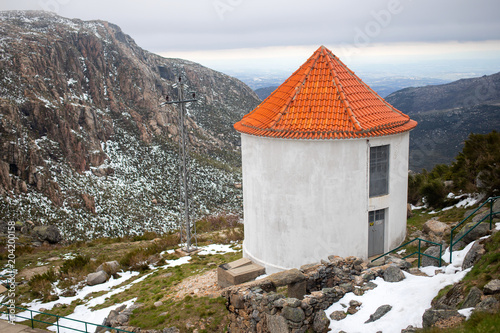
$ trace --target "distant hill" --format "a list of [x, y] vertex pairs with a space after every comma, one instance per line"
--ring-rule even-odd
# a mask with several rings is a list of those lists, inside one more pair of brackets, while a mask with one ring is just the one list
[[278, 86], [269, 86], [271, 87], [260, 88], [255, 90], [255, 92], [260, 99], [263, 100], [269, 96]]
[[435, 164], [444, 163], [450, 163], [462, 148], [463, 143], [470, 133], [476, 133], [483, 134], [500, 129], [500, 72], [492, 75], [455, 81], [447, 84], [403, 89], [387, 96], [385, 100], [420, 123], [410, 134], [410, 168], [415, 171], [419, 171], [423, 168], [430, 170]]
[[[447, 83], [445, 80], [430, 78], [419, 78], [397, 77], [390, 76], [381, 78], [379, 77], [368, 77], [366, 79], [362, 77], [365, 83], [366, 83], [382, 97], [385, 97], [396, 91], [409, 87], [414, 87]], [[266, 87], [258, 88], [254, 90], [261, 100], [263, 100], [269, 96], [279, 85], [273, 85]]]

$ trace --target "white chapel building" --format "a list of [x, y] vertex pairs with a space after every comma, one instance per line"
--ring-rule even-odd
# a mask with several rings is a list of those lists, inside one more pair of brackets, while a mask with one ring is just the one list
[[383, 253], [397, 246], [404, 240], [406, 232], [407, 188], [409, 145], [409, 132], [418, 124], [389, 104], [359, 78], [323, 45], [312, 56], [263, 102], [234, 126], [241, 135], [242, 144], [244, 219], [245, 236], [243, 246], [244, 256], [265, 267], [268, 274], [325, 259], [330, 255], [369, 257]]

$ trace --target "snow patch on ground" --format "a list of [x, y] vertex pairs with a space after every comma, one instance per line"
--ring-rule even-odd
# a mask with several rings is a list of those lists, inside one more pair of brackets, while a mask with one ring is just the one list
[[[81, 300], [86, 303], [76, 306], [74, 312], [66, 317], [76, 320], [60, 319], [59, 324], [73, 329], [69, 329], [59, 328], [59, 332], [56, 326], [52, 326], [48, 327], [49, 330], [61, 333], [72, 333], [76, 330], [85, 331], [85, 324], [78, 321], [101, 325], [111, 310], [115, 309], [124, 304], [128, 307], [135, 302], [135, 298], [119, 304], [115, 304], [109, 307], [97, 310], [92, 310], [96, 306], [102, 304], [113, 295], [122, 293], [132, 287], [133, 285], [143, 281], [156, 271], [189, 263], [191, 256], [186, 256], [173, 260], [167, 260], [165, 265], [157, 267], [152, 267], [152, 271], [139, 278], [135, 278], [140, 274], [137, 272], [125, 272], [119, 273], [120, 277], [116, 279], [112, 277], [106, 282], [102, 284], [93, 286], [86, 286], [79, 290], [75, 296], [69, 297], [60, 296], [62, 290], [58, 289], [56, 284], [56, 292], [59, 296], [59, 300], [43, 303], [39, 300], [35, 300], [30, 303], [21, 306], [30, 310], [43, 312], [39, 310], [44, 308], [44, 312], [49, 312], [57, 304], [64, 304], [68, 305], [77, 300]], [[233, 249], [234, 245], [213, 244], [200, 247], [201, 251], [198, 254], [206, 255], [211, 254], [222, 254], [230, 252], [235, 252], [238, 250]], [[16, 321], [20, 322], [26, 320], [18, 316], [30, 318], [30, 311], [18, 312]], [[86, 297], [95, 292], [101, 292], [106, 291], [108, 292], [98, 297], [87, 299]], [[86, 329], [90, 332], [95, 331], [95, 325], [88, 324]], [[116, 287], [128, 281], [130, 282], [120, 287]], [[7, 320], [7, 316], [3, 315], [0, 318]], [[173, 253], [175, 250], [169, 250], [165, 253]]]
[[[344, 319], [339, 321], [331, 320], [330, 327], [334, 333], [341, 330], [351, 333], [358, 333], [383, 331], [385, 333], [400, 333], [402, 329], [411, 325], [415, 327], [422, 327], [422, 317], [425, 310], [431, 307], [431, 301], [443, 287], [460, 282], [470, 269], [462, 271], [461, 266], [465, 256], [472, 246], [474, 241], [462, 250], [453, 252], [453, 260], [451, 264], [444, 268], [429, 266], [421, 269], [428, 277], [414, 275], [404, 272], [406, 278], [400, 282], [394, 283], [386, 282], [380, 277], [372, 281], [378, 286], [374, 289], [367, 291], [363, 296], [357, 296], [352, 292], [347, 294], [339, 301], [325, 311], [328, 317], [335, 311], [346, 311], [350, 301], [355, 300], [363, 303], [355, 315], [349, 315]], [[389, 304], [393, 308], [379, 320], [366, 324], [365, 323], [379, 306]], [[444, 262], [449, 262], [449, 251], [447, 248], [443, 257]], [[471, 309], [464, 309], [460, 312], [466, 316], [470, 315]]]

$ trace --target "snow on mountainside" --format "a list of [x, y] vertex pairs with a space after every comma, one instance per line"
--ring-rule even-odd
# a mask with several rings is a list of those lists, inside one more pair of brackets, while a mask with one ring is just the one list
[[85, 21], [63, 18], [51, 13], [32, 11], [0, 12], [0, 196], [0, 220], [31, 221], [35, 223], [57, 225], [68, 239], [122, 235], [149, 230], [167, 232], [177, 219], [179, 186], [177, 160], [178, 124], [177, 109], [171, 105], [159, 107], [165, 95], [177, 99], [178, 77], [182, 76], [186, 91], [197, 91], [198, 102], [187, 104], [188, 116], [187, 122], [192, 159], [190, 163], [193, 189], [192, 209], [196, 216], [221, 211], [239, 212], [241, 208], [241, 191], [233, 185], [240, 182], [238, 136], [231, 125], [257, 105], [259, 100], [253, 91], [240, 81], [192, 62], [178, 59], [166, 59], [143, 50], [117, 26], [103, 21]]

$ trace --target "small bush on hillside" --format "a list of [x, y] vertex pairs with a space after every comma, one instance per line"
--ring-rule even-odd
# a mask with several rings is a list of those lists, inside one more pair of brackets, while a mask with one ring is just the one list
[[75, 258], [67, 260], [63, 263], [60, 269], [61, 274], [66, 274], [84, 270], [90, 262], [90, 257], [86, 256], [77, 255]]
[[50, 295], [52, 291], [52, 285], [57, 279], [57, 274], [53, 269], [49, 269], [48, 271], [42, 274], [36, 274], [29, 280], [28, 285], [30, 286], [30, 290], [31, 294], [35, 297], [43, 298], [44, 301], [46, 301]]

